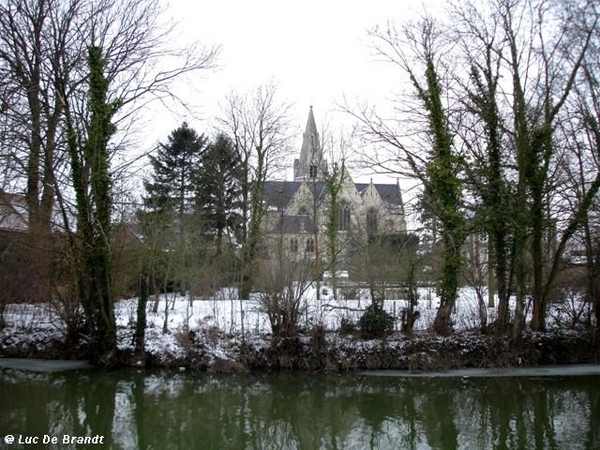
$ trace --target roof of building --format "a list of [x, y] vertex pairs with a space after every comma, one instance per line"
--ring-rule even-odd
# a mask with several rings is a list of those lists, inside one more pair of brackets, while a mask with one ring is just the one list
[[[265, 200], [268, 206], [279, 210], [285, 209], [302, 184], [304, 183], [300, 181], [267, 181], [265, 184]], [[403, 213], [403, 203], [400, 189], [397, 184], [384, 184], [372, 183], [388, 209], [392, 212]], [[326, 184], [323, 182], [305, 182], [306, 185], [319, 200], [325, 197], [326, 190]], [[355, 187], [362, 197], [371, 183], [355, 183]]]
[[[327, 190], [327, 186], [324, 180], [327, 173], [327, 164], [323, 157], [319, 142], [319, 138], [313, 110], [311, 105], [304, 135], [299, 159], [295, 160], [294, 175], [295, 181], [266, 181], [264, 188], [264, 198], [269, 208], [280, 210], [286, 209], [292, 199], [303, 184], [310, 190], [319, 203], [324, 200]], [[363, 197], [371, 184], [376, 189], [385, 206], [391, 213], [404, 214], [401, 191], [398, 184], [358, 183], [354, 183], [356, 190]], [[342, 161], [341, 170], [345, 172], [344, 177], [348, 182], [352, 177], [346, 172], [346, 167]], [[318, 165], [317, 173], [309, 174], [308, 170], [309, 165]]]
[[[373, 183], [373, 185], [388, 209], [392, 210], [396, 207], [402, 209], [397, 213], [403, 213], [403, 202], [400, 189], [398, 184], [381, 184]], [[356, 188], [360, 194], [362, 196], [371, 183], [355, 183]]]
[[[268, 206], [278, 209], [285, 209], [304, 181], [267, 181], [265, 184], [264, 198]], [[325, 182], [306, 182], [306, 185], [317, 198], [321, 198], [325, 192]]]

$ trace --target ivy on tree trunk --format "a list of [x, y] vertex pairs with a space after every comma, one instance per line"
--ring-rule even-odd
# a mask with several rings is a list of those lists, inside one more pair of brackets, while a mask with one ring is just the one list
[[438, 333], [447, 333], [451, 328], [451, 315], [457, 297], [462, 265], [462, 246], [466, 236], [465, 220], [460, 210], [462, 181], [457, 178], [458, 159], [453, 152], [452, 135], [448, 127], [448, 121], [441, 100], [441, 89], [432, 58], [429, 54], [425, 75], [427, 85], [423, 88], [413, 76], [412, 80], [428, 113], [429, 128], [433, 139], [433, 144], [427, 166], [425, 189], [425, 207], [438, 218], [441, 225], [442, 243], [442, 276], [440, 282], [440, 305], [434, 323], [434, 330]]
[[92, 361], [111, 364], [115, 356], [116, 344], [116, 330], [112, 296], [110, 231], [111, 195], [111, 181], [109, 171], [109, 161], [108, 142], [115, 130], [111, 120], [119, 104], [107, 103], [108, 82], [104, 74], [105, 62], [101, 55], [101, 48], [93, 45], [88, 48], [88, 66], [90, 71], [88, 104], [90, 115], [85, 127], [87, 136], [83, 137], [77, 135], [70, 109], [66, 107], [66, 118], [69, 153], [76, 197], [77, 219], [77, 239], [73, 241], [78, 260], [77, 271], [78, 294], [84, 311], [89, 339], [89, 356]]

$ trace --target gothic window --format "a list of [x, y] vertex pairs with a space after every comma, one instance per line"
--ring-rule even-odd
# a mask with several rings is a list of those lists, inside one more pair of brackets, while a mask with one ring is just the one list
[[316, 179], [317, 177], [317, 166], [313, 164], [312, 163], [309, 167], [309, 177], [312, 179]]
[[302, 215], [303, 216], [308, 215], [308, 211], [306, 207], [305, 206], [301, 206], [299, 209], [298, 215]]
[[371, 208], [367, 211], [366, 220], [366, 225], [367, 235], [369, 236], [373, 236], [377, 234], [378, 222], [377, 212], [375, 208]]
[[315, 251], [315, 243], [313, 238], [308, 238], [306, 241], [306, 252], [311, 253]]
[[349, 205], [345, 202], [341, 202], [340, 205], [338, 224], [339, 231], [348, 231], [350, 228], [350, 209]]
[[290, 251], [294, 253], [298, 252], [298, 239], [296, 238], [291, 238], [290, 241]]

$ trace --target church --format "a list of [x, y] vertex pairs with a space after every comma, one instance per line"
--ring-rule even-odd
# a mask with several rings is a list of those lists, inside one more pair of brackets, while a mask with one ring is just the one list
[[337, 258], [343, 264], [343, 260], [361, 242], [366, 242], [370, 236], [386, 234], [398, 234], [406, 231], [406, 226], [402, 196], [399, 184], [362, 183], [355, 183], [342, 161], [340, 166], [334, 164], [331, 171], [324, 156], [313, 112], [312, 105], [309, 111], [299, 156], [293, 163], [293, 181], [267, 181], [265, 187], [264, 198], [267, 208], [267, 212], [263, 227], [270, 242], [269, 247], [273, 250], [275, 242], [280, 242], [288, 257], [296, 260], [316, 257], [315, 252], [319, 252], [319, 259], [327, 258], [327, 237], [332, 235], [330, 228], [334, 227], [340, 253]]

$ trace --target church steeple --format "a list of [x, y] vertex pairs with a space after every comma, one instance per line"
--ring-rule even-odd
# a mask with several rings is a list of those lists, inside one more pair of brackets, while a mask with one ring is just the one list
[[314, 117], [312, 105], [310, 108], [306, 128], [303, 134], [303, 140], [299, 158], [294, 161], [294, 181], [313, 180], [322, 181], [327, 171], [327, 163], [323, 156], [316, 124]]

